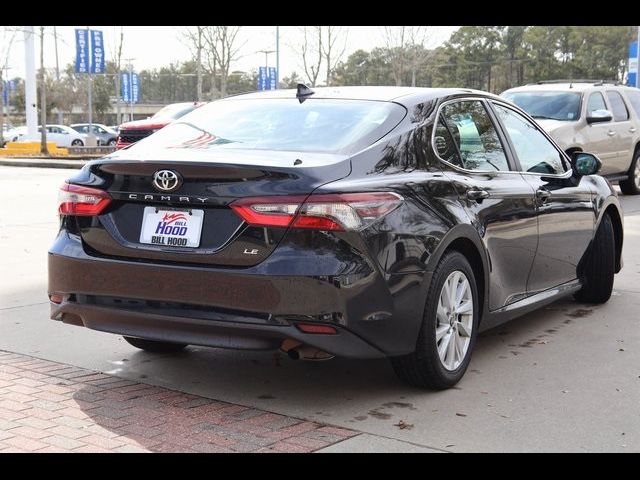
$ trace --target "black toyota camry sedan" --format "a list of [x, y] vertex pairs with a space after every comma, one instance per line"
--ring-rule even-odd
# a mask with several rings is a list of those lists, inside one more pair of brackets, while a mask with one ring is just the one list
[[478, 333], [570, 294], [581, 302], [602, 303], [610, 298], [614, 274], [620, 271], [623, 237], [622, 216], [617, 196], [607, 181], [596, 174], [601, 164], [596, 156], [580, 152], [568, 157], [525, 112], [500, 97], [474, 90], [383, 87], [307, 88], [301, 84], [298, 89], [246, 94], [213, 102], [191, 113], [131, 147], [89, 163], [60, 188], [60, 231], [49, 252], [49, 296], [53, 320], [122, 335], [131, 344], [147, 351], [170, 352], [190, 344], [234, 349], [285, 350], [293, 359], [363, 358], [388, 357], [399, 377], [414, 385], [437, 389], [453, 386], [465, 374]]

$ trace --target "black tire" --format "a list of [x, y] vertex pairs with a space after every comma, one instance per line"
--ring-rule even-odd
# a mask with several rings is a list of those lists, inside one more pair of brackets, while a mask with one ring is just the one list
[[170, 353], [177, 352], [183, 349], [187, 346], [186, 344], [174, 343], [158, 341], [133, 337], [123, 336], [124, 339], [130, 344], [135, 347], [151, 353]]
[[107, 145], [110, 147], [115, 147], [117, 142], [116, 139], [111, 139], [109, 140]]
[[[408, 355], [390, 358], [394, 370], [401, 379], [414, 386], [438, 390], [449, 388], [457, 384], [464, 375], [469, 364], [477, 335], [479, 316], [479, 300], [474, 272], [467, 259], [461, 253], [453, 251], [444, 255], [434, 272], [427, 296], [421, 329], [417, 339], [415, 351]], [[463, 272], [470, 284], [473, 302], [473, 319], [470, 340], [466, 353], [459, 367], [454, 370], [447, 370], [440, 360], [436, 338], [437, 314], [438, 302], [443, 286], [449, 275], [456, 271]]]
[[583, 287], [574, 296], [575, 299], [581, 302], [598, 304], [607, 302], [611, 295], [613, 287], [615, 268], [615, 239], [613, 227], [611, 219], [609, 215], [605, 213], [599, 226], [585, 261], [583, 277]]
[[628, 180], [620, 181], [619, 183], [621, 191], [626, 195], [635, 195], [640, 194], [640, 169], [638, 168], [638, 164], [640, 157], [640, 149], [637, 149], [634, 153], [633, 159], [628, 173]]
[[73, 146], [84, 146], [84, 142], [82, 140], [76, 139], [71, 142], [72, 147]]

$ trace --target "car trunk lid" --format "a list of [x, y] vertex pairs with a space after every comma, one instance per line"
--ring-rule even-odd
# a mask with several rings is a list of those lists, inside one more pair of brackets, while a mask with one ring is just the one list
[[[240, 266], [252, 266], [263, 260], [275, 249], [287, 228], [248, 226], [228, 205], [241, 198], [281, 195], [305, 196], [321, 185], [347, 176], [350, 171], [350, 161], [346, 155], [234, 149], [216, 152], [188, 152], [146, 149], [139, 153], [122, 151], [87, 166], [78, 177], [71, 179], [72, 183], [106, 190], [113, 200], [104, 213], [97, 218], [75, 218], [87, 252], [97, 255], [157, 262], [169, 262]], [[193, 235], [193, 228], [200, 228], [201, 232], [190, 246], [182, 244], [166, 244], [168, 237], [163, 235], [166, 225], [175, 226], [174, 233], [180, 233], [178, 227], [190, 228], [189, 235]], [[154, 185], [154, 173], [164, 170], [174, 173], [181, 179], [181, 185], [175, 190], [164, 192]], [[162, 244], [147, 243], [155, 233], [164, 239]], [[147, 234], [141, 236], [144, 221]]]

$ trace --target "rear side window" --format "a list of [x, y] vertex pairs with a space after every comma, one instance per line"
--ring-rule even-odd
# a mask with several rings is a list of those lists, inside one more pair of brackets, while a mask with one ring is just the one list
[[162, 129], [155, 134], [135, 144], [131, 149], [158, 147], [162, 148], [233, 149], [260, 149], [282, 151], [321, 152], [332, 153], [345, 152], [366, 147], [385, 135], [398, 124], [406, 114], [406, 109], [398, 104], [390, 102], [312, 98], [301, 103], [296, 99], [268, 98], [238, 99], [213, 102], [197, 109]]
[[607, 108], [603, 97], [600, 92], [593, 92], [589, 97], [587, 108], [587, 116], [590, 116], [594, 111], [599, 110], [606, 110]]
[[618, 92], [612, 91], [607, 91], [606, 94], [608, 98], [611, 105], [614, 121], [624, 121], [629, 119], [629, 115], [627, 109], [621, 96]]
[[470, 100], [447, 104], [442, 108], [435, 133], [434, 146], [442, 159], [468, 170], [483, 171], [509, 171], [509, 166], [503, 148], [495, 128], [482, 102]]
[[625, 92], [637, 116], [640, 117], [640, 90], [626, 90]]

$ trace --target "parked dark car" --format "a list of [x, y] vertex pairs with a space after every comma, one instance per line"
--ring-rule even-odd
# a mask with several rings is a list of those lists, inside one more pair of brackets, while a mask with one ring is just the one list
[[238, 349], [283, 349], [293, 358], [325, 359], [337, 355], [354, 358], [388, 357], [399, 376], [415, 386], [447, 388], [462, 379], [478, 333], [572, 293], [581, 302], [603, 303], [611, 296], [614, 273], [621, 271], [622, 217], [616, 192], [596, 173], [601, 164], [595, 155], [579, 152], [569, 158], [526, 113], [497, 96], [473, 90], [382, 87], [305, 88], [234, 96], [202, 107], [128, 149], [89, 163], [62, 186], [60, 205], [61, 230], [49, 252], [49, 295], [53, 320], [123, 335], [130, 344], [148, 351], [173, 352], [189, 344]]
[[171, 104], [164, 107], [151, 117], [146, 119], [127, 122], [119, 125], [116, 147], [118, 149], [124, 148], [150, 135], [163, 128], [170, 123], [205, 104], [204, 102], [184, 102], [182, 103]]

